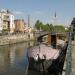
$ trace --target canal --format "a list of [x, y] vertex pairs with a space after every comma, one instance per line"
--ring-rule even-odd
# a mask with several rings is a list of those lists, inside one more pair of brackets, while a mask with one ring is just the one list
[[[27, 48], [29, 47], [29, 43], [19, 43], [21, 44], [16, 44], [10, 45], [0, 46], [0, 75], [27, 75], [28, 62], [27, 55]], [[33, 45], [34, 43], [35, 42], [30, 42], [30, 45]]]

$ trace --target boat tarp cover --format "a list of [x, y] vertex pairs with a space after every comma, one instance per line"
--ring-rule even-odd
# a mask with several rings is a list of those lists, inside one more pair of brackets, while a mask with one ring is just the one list
[[51, 47], [44, 44], [39, 44], [41, 45], [33, 47], [29, 50], [28, 55], [28, 56], [34, 58], [36, 61], [38, 58], [38, 54], [40, 59], [44, 59], [44, 56], [46, 60], [55, 59], [59, 56], [59, 50], [57, 49], [55, 49]]

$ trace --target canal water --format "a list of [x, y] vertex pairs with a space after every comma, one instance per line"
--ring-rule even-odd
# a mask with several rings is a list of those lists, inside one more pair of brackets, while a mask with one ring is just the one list
[[31, 44], [27, 43], [14, 44], [12, 45], [0, 46], [0, 75], [27, 75], [28, 71], [27, 72], [28, 68], [28, 63], [27, 54], [27, 50], [29, 46], [29, 45], [33, 45], [35, 43], [31, 42], [29, 43]]

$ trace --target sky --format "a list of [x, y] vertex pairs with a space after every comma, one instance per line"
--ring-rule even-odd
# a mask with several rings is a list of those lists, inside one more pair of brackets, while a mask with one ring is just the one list
[[[72, 20], [74, 16], [75, 18], [75, 0], [0, 0], [0, 9], [6, 9], [10, 10], [14, 15], [16, 20], [17, 19], [25, 19], [26, 23], [27, 22], [28, 14], [30, 17], [30, 24], [33, 26], [38, 19], [44, 23], [54, 23], [55, 22], [57, 24], [62, 25], [60, 24], [65, 25], [67, 26], [68, 24], [69, 26]], [[56, 17], [57, 15], [56, 19], [56, 21], [54, 17], [55, 13], [56, 11]]]

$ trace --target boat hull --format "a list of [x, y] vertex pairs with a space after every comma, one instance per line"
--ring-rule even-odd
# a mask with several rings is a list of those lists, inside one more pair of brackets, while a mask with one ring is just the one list
[[37, 61], [34, 60], [34, 58], [29, 58], [29, 70], [32, 70], [40, 72], [47, 72], [47, 70], [52, 63], [52, 60], [40, 59]]

